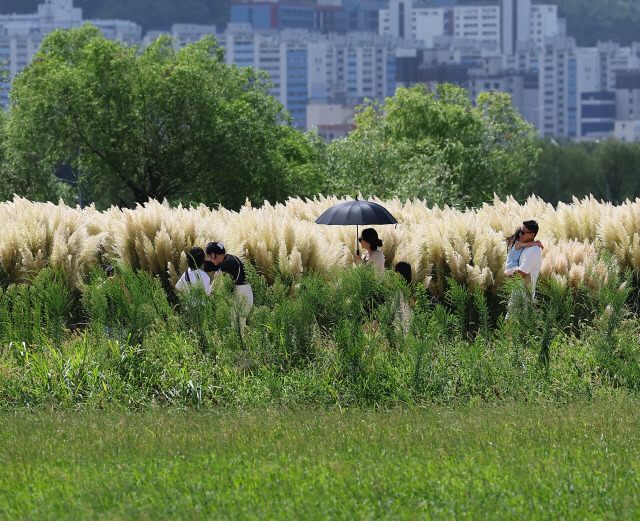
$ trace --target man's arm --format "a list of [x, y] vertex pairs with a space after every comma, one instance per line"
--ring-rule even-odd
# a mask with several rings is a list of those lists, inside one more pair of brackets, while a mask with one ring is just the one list
[[539, 240], [534, 240], [536, 241], [522, 242], [516, 242], [515, 246], [516, 250], [519, 250], [523, 248], [526, 248], [534, 246], [538, 246], [542, 249], [544, 248], [542, 244]]
[[518, 269], [514, 272], [513, 276], [520, 274], [524, 279], [526, 284], [529, 285], [530, 283], [530, 274], [524, 272]]

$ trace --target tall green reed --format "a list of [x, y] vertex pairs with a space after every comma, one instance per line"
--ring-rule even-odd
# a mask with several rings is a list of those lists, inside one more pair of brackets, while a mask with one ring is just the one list
[[[525, 300], [511, 303], [509, 321], [498, 318], [494, 327], [490, 297], [482, 291], [451, 282], [447, 299], [441, 301], [420, 285], [410, 290], [392, 271], [381, 277], [368, 267], [360, 266], [322, 276], [311, 273], [267, 284], [260, 274], [252, 274], [257, 302], [241, 324], [231, 282], [224, 277], [217, 281], [210, 298], [200, 294], [198, 306], [166, 293], [152, 276], [124, 268], [120, 282], [105, 284], [102, 272], [94, 272], [87, 280], [82, 293], [84, 324], [75, 317], [75, 306], [66, 307], [63, 286], [54, 273], [42, 274], [39, 290], [35, 284], [11, 286], [0, 292], [0, 336], [0, 408], [54, 404], [61, 407], [118, 405], [133, 409], [162, 403], [200, 407], [208, 404], [263, 405], [272, 403], [376, 406], [381, 405], [487, 401], [509, 399], [564, 399], [575, 394], [592, 394], [616, 387], [637, 393], [640, 376], [637, 316], [630, 314], [628, 302], [633, 292], [628, 273], [618, 273], [615, 268], [598, 289], [557, 285], [545, 279], [539, 281], [536, 301], [514, 280], [501, 296], [506, 301], [514, 291]], [[400, 320], [402, 300], [412, 294], [416, 306], [408, 306], [406, 323]], [[57, 340], [52, 325], [60, 317]], [[54, 296], [42, 297], [45, 286]]]
[[68, 281], [65, 278], [65, 273], [62, 268], [48, 267], [37, 275], [33, 281], [33, 286], [38, 293], [43, 305], [43, 328], [47, 336], [53, 339], [55, 349], [61, 347], [60, 346], [67, 323], [71, 318], [70, 313], [74, 305], [75, 299], [70, 290]]
[[12, 284], [4, 290], [0, 289], [0, 334], [3, 344], [15, 343], [30, 346], [36, 344], [42, 337], [43, 332], [42, 328], [46, 313], [43, 301], [35, 286], [27, 284]]

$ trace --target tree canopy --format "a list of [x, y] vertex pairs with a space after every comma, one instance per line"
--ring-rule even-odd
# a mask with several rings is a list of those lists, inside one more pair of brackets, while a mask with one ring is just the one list
[[627, 199], [632, 200], [640, 196], [640, 143], [635, 142], [627, 143], [615, 140], [610, 138], [602, 141], [566, 142], [547, 139], [538, 141], [541, 153], [536, 176], [532, 180], [531, 190], [546, 201], [555, 204], [559, 202], [571, 203], [574, 197], [581, 199], [592, 194], [597, 199], [609, 201], [619, 205]]
[[329, 191], [344, 194], [386, 197], [421, 197], [433, 203], [461, 205], [478, 203], [496, 193], [502, 196], [519, 192], [525, 187], [536, 163], [538, 151], [535, 145], [536, 132], [531, 124], [527, 123], [513, 107], [509, 96], [501, 93], [481, 93], [473, 105], [464, 89], [444, 83], [431, 91], [424, 86], [400, 89], [382, 105], [371, 102], [360, 108], [355, 118], [356, 128], [347, 137], [333, 142], [327, 149], [327, 166], [330, 185]]
[[212, 36], [178, 50], [170, 37], [163, 37], [143, 48], [105, 39], [95, 27], [86, 25], [78, 29], [56, 31], [47, 36], [31, 63], [13, 82], [11, 93], [12, 104], [5, 123], [3, 175], [6, 181], [0, 191], [13, 187], [21, 195], [36, 199], [55, 198], [54, 173], [63, 165], [70, 165], [85, 200], [97, 201], [99, 208], [115, 204], [128, 206], [154, 198], [188, 202], [195, 201], [237, 208], [248, 198], [255, 201], [281, 200], [292, 194], [307, 195], [315, 190], [308, 165], [315, 164], [315, 149], [307, 136], [291, 126], [291, 117], [270, 94], [268, 77], [252, 69], [226, 65], [223, 60], [224, 53]]

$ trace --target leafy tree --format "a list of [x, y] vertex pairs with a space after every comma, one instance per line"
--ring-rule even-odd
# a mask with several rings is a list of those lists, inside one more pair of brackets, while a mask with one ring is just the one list
[[603, 188], [605, 199], [619, 205], [627, 198], [633, 200], [640, 195], [640, 143], [625, 143], [612, 139], [608, 139], [594, 147], [594, 155], [602, 173]]
[[535, 165], [538, 151], [535, 145], [535, 129], [512, 107], [509, 95], [498, 93], [481, 93], [473, 105], [465, 89], [444, 83], [431, 92], [423, 86], [398, 89], [394, 97], [387, 98], [385, 104], [369, 103], [360, 108], [355, 118], [356, 128], [348, 136], [329, 145], [327, 152], [327, 163], [330, 191], [354, 195], [360, 192], [367, 196], [425, 198], [433, 203], [461, 205], [477, 203], [492, 196], [494, 192], [502, 196], [519, 192], [526, 186]]
[[[42, 199], [41, 187], [51, 187], [56, 169], [65, 164], [72, 167], [85, 197], [103, 207], [113, 204], [132, 205], [153, 198], [190, 202], [195, 201], [237, 208], [248, 198], [255, 201], [281, 200], [292, 194], [307, 195], [315, 192], [316, 177], [313, 171], [316, 150], [305, 135], [290, 125], [291, 118], [268, 92], [269, 84], [266, 76], [251, 69], [226, 65], [223, 60], [224, 52], [211, 36], [177, 51], [171, 38], [165, 36], [145, 47], [140, 48], [105, 39], [95, 27], [87, 25], [79, 29], [56, 31], [47, 36], [31, 63], [13, 82], [11, 94], [12, 102], [5, 128], [5, 162], [2, 169], [4, 196], [8, 189], [35, 199]], [[30, 175], [34, 182], [19, 184]]]
[[539, 140], [541, 153], [535, 178], [532, 180], [531, 191], [546, 201], [555, 204], [559, 202], [571, 203], [574, 196], [580, 199], [589, 195], [618, 204], [628, 198], [632, 200], [640, 196], [640, 143], [626, 143], [610, 139], [599, 142], [557, 142], [551, 139]]
[[560, 202], [571, 203], [574, 196], [580, 199], [586, 196], [592, 195], [598, 199], [605, 198], [604, 188], [601, 171], [597, 162], [592, 155], [592, 150], [595, 144], [591, 142], [576, 143], [559, 141], [547, 138], [539, 140], [538, 145], [541, 151], [535, 175], [532, 179], [529, 193], [534, 193], [544, 200], [553, 204]]

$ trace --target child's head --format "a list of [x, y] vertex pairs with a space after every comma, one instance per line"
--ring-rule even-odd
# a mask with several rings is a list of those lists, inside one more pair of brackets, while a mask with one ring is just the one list
[[187, 260], [189, 268], [195, 270], [199, 268], [204, 264], [205, 254], [202, 248], [197, 246], [193, 246], [189, 251], [187, 255]]
[[412, 274], [411, 265], [408, 263], [403, 261], [397, 263], [395, 267], [395, 272], [399, 273], [405, 280], [407, 284], [410, 284], [412, 279]]
[[520, 240], [520, 236], [522, 232], [520, 227], [518, 227], [513, 234], [505, 238], [507, 245], [507, 250], [509, 250], [516, 242]]
[[112, 278], [116, 275], [120, 275], [120, 270], [117, 266], [113, 265], [108, 265], [105, 269], [104, 271], [107, 278]]

